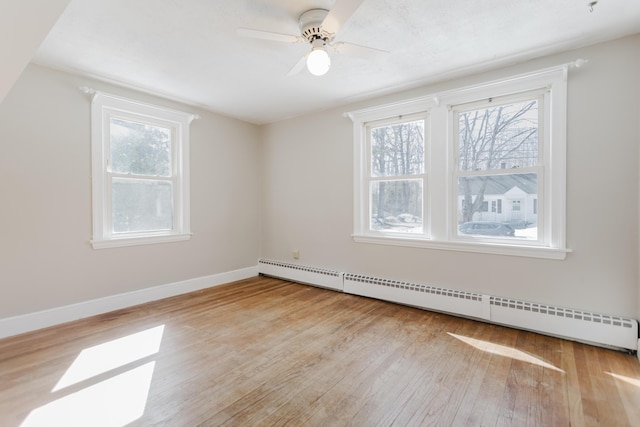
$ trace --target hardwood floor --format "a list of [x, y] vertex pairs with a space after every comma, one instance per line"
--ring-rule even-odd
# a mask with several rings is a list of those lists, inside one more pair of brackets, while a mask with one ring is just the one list
[[502, 425], [525, 426], [640, 426], [640, 364], [634, 356], [563, 340], [264, 277], [259, 277], [155, 302], [35, 332], [0, 340], [0, 426], [134, 425], [138, 426], [253, 425], [366, 426], [489, 426]]

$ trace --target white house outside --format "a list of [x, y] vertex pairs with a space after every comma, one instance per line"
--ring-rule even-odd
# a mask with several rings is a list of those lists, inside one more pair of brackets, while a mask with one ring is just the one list
[[[538, 205], [537, 186], [537, 178], [535, 173], [501, 175], [488, 180], [481, 209], [473, 214], [473, 221], [485, 221], [498, 222], [510, 225], [514, 228], [525, 228], [535, 226], [537, 222]], [[458, 203], [458, 218], [462, 218], [462, 210], [465, 196], [459, 192]]]

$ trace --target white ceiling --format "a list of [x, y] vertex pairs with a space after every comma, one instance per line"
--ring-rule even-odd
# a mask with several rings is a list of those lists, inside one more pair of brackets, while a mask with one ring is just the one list
[[331, 52], [332, 68], [324, 77], [313, 77], [306, 70], [288, 78], [287, 73], [310, 48], [304, 44], [292, 44], [241, 37], [235, 31], [241, 27], [298, 35], [298, 16], [311, 8], [332, 8], [334, 0], [73, 0], [32, 59], [35, 63], [84, 75], [88, 75], [188, 103], [257, 124], [268, 123], [385, 93], [540, 56], [640, 32], [640, 0], [600, 0], [590, 13], [587, 0], [365, 0], [338, 33], [336, 39], [389, 51], [377, 59], [364, 59]]

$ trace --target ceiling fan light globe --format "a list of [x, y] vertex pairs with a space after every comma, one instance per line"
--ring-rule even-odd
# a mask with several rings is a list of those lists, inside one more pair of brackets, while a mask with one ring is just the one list
[[313, 49], [311, 53], [307, 56], [307, 67], [310, 73], [316, 76], [321, 76], [327, 73], [329, 69], [331, 64], [330, 58], [327, 52], [323, 47], [318, 49]]

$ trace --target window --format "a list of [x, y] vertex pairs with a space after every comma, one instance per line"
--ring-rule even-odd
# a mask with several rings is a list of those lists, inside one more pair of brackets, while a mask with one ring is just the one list
[[95, 93], [92, 103], [93, 235], [92, 246], [98, 248], [156, 243], [190, 239], [189, 217], [189, 125], [194, 116], [184, 113], [144, 104], [102, 93]]
[[347, 113], [354, 123], [354, 239], [358, 242], [558, 259], [564, 259], [568, 250], [565, 245], [566, 81], [568, 69], [566, 65], [503, 80]]
[[[456, 221], [459, 225], [471, 222], [484, 221], [499, 222], [516, 230], [514, 235], [493, 235], [493, 239], [504, 238], [514, 241], [521, 239], [538, 241], [538, 222], [536, 213], [520, 210], [524, 201], [534, 199], [541, 191], [538, 186], [542, 163], [539, 137], [544, 115], [542, 108], [544, 94], [528, 93], [515, 97], [493, 98], [469, 105], [454, 106], [454, 130], [453, 139], [457, 155], [455, 173], [458, 191], [457, 196], [461, 202]], [[511, 211], [499, 214], [494, 210], [495, 215], [488, 213], [486, 197], [503, 197], [511, 200]], [[459, 232], [458, 237], [469, 234]]]
[[370, 211], [368, 229], [384, 233], [423, 234], [425, 163], [424, 140], [424, 119], [419, 117], [401, 118], [380, 122], [374, 122], [367, 126], [367, 147], [369, 155], [367, 179], [369, 191], [367, 195]]

